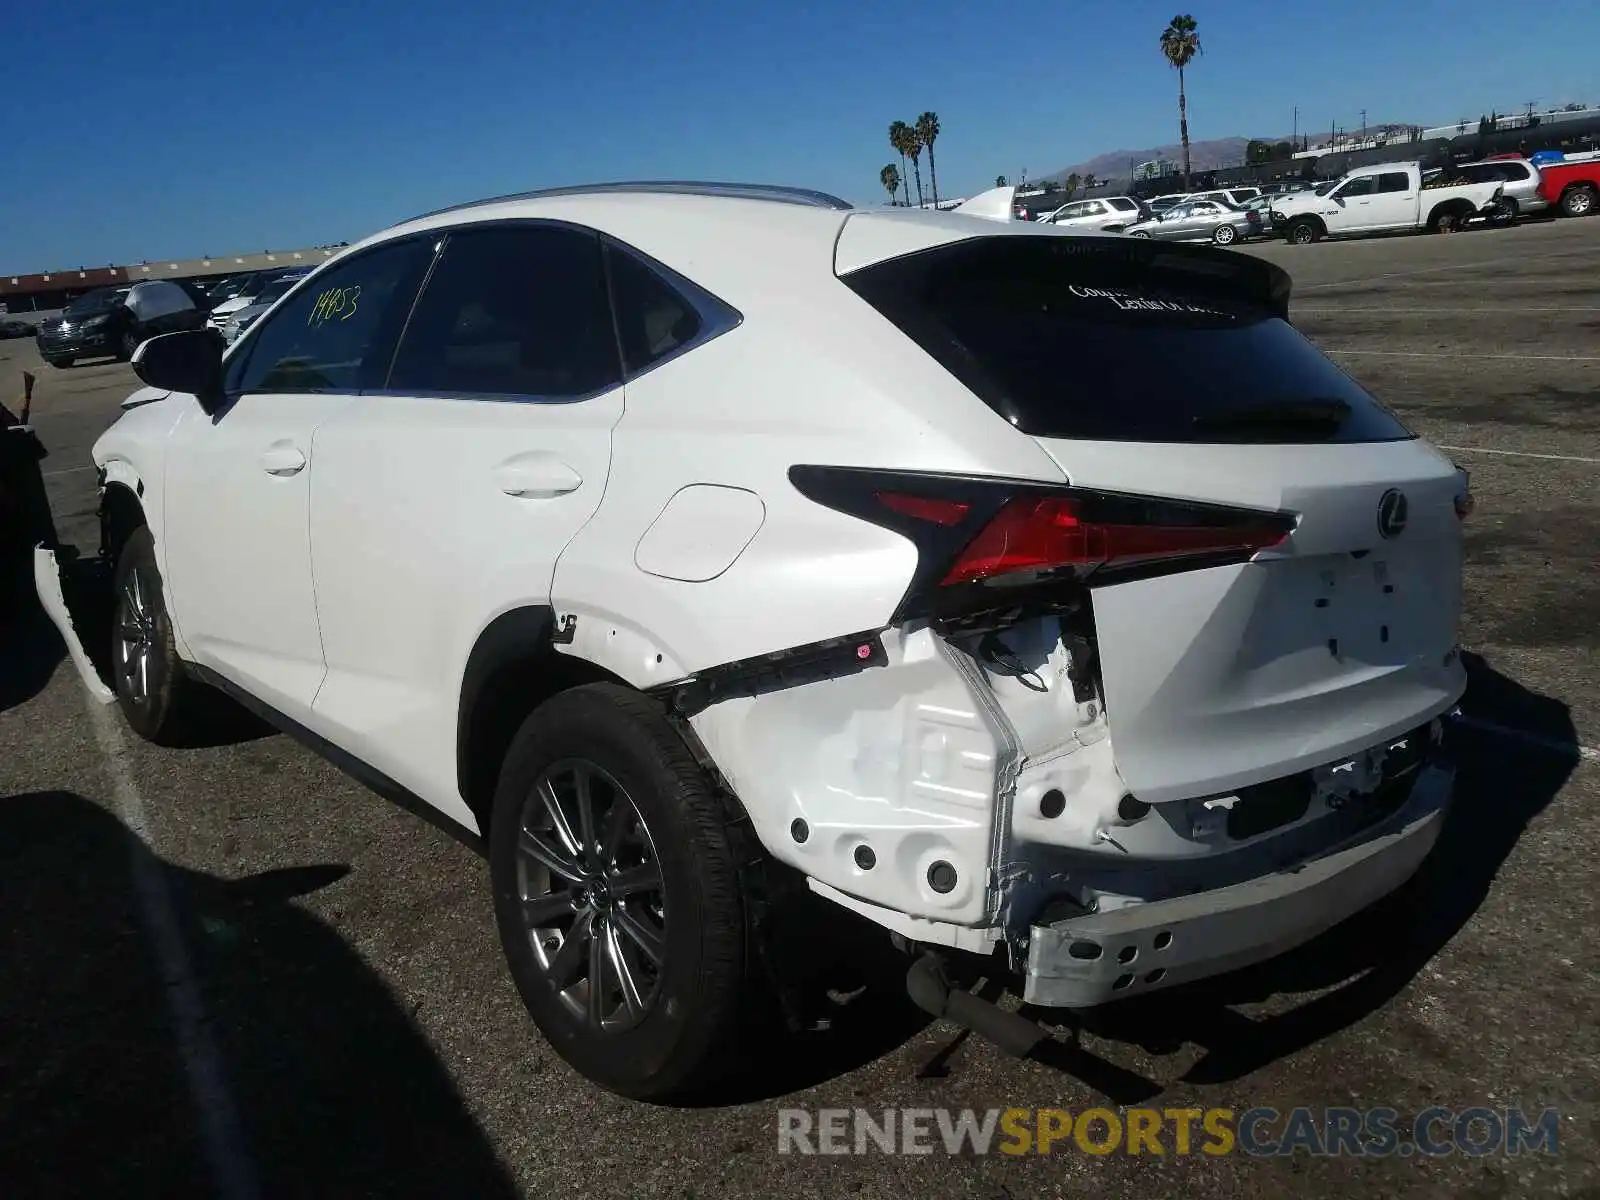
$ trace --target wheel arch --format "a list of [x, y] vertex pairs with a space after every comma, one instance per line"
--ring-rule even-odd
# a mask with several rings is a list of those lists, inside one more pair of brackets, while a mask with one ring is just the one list
[[463, 671], [458, 704], [456, 747], [456, 781], [462, 798], [486, 835], [500, 766], [520, 725], [535, 708], [560, 692], [588, 683], [608, 682], [632, 686], [591, 660], [555, 651], [556, 618], [550, 605], [525, 605], [499, 614], [481, 631], [468, 655]]
[[1469, 215], [1475, 211], [1474, 205], [1466, 199], [1458, 197], [1439, 202], [1431, 209], [1427, 218], [1426, 225], [1431, 228], [1435, 226], [1439, 218], [1444, 215]]
[[148, 524], [142, 501], [142, 483], [128, 470], [113, 479], [109, 474], [103, 486], [99, 503], [100, 546], [103, 557], [109, 562], [115, 562], [129, 536], [140, 527]]

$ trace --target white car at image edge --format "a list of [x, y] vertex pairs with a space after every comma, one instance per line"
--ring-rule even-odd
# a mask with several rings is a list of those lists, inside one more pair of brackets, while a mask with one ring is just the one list
[[147, 739], [179, 743], [217, 688], [486, 850], [503, 950], [522, 999], [555, 1050], [594, 1082], [634, 1098], [675, 1095], [719, 1077], [787, 969], [763, 950], [770, 906], [807, 889], [876, 924], [905, 955], [913, 998], [1012, 1046], [1039, 1027], [948, 987], [964, 962], [1010, 973], [1031, 1005], [1083, 1008], [1213, 975], [1298, 945], [1402, 884], [1434, 845], [1453, 787], [1440, 729], [1466, 687], [1457, 638], [1466, 478], [1287, 324], [1288, 276], [1247, 255], [944, 213], [860, 209], [811, 191], [726, 185], [637, 184], [565, 189], [452, 207], [385, 230], [318, 268], [226, 351], [207, 331], [152, 338], [134, 359], [145, 388], [97, 443], [105, 553], [116, 562], [115, 690], [128, 723]]

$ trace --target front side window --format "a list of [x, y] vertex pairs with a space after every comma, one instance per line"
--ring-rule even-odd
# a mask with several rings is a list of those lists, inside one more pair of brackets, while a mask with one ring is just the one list
[[1335, 193], [1336, 198], [1346, 199], [1371, 195], [1375, 193], [1376, 181], [1372, 175], [1351, 180]]
[[596, 234], [560, 226], [528, 224], [459, 229], [452, 232], [408, 324], [387, 383], [388, 390], [422, 394], [447, 393], [515, 397], [578, 398], [618, 384], [621, 378], [616, 334], [607, 297], [600, 240]]
[[230, 362], [228, 392], [354, 392], [379, 384], [399, 327], [432, 254], [433, 240], [422, 238], [384, 245], [324, 271], [316, 280], [256, 325], [241, 357]]

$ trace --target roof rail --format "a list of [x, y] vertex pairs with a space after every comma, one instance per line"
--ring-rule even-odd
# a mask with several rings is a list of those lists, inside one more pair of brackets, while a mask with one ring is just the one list
[[624, 193], [677, 194], [759, 200], [816, 207], [841, 211], [853, 209], [853, 205], [838, 197], [816, 190], [778, 185], [696, 181], [628, 181], [565, 186], [522, 192], [461, 203], [430, 211], [409, 220], [415, 220], [497, 203], [554, 197]]

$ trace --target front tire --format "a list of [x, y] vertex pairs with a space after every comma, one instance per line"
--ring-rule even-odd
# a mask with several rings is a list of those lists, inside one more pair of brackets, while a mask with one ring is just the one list
[[50, 366], [59, 369], [67, 369], [72, 367], [75, 362], [75, 358], [68, 356], [63, 357], [52, 357], [45, 360]]
[[130, 727], [145, 740], [162, 745], [180, 745], [195, 726], [197, 683], [187, 676], [176, 651], [171, 621], [165, 605], [163, 586], [155, 556], [153, 536], [143, 525], [127, 538], [119, 555], [114, 580], [115, 607], [112, 631], [112, 660], [115, 688], [119, 705]]
[[143, 339], [138, 334], [132, 326], [122, 332], [118, 341], [118, 357], [124, 361], [131, 361]]
[[498, 931], [513, 979], [532, 1018], [557, 1053], [578, 1072], [608, 1090], [636, 1099], [664, 1099], [696, 1090], [724, 1072], [735, 1033], [748, 1014], [745, 905], [723, 799], [656, 703], [617, 684], [592, 684], [560, 693], [524, 720], [502, 766], [491, 817], [490, 866]]
[[1298, 221], [1291, 224], [1288, 231], [1287, 239], [1291, 244], [1300, 245], [1309, 245], [1320, 239], [1320, 228], [1312, 221]]

